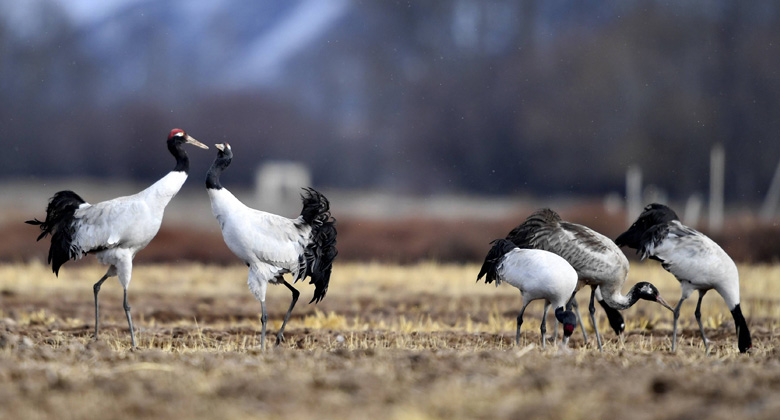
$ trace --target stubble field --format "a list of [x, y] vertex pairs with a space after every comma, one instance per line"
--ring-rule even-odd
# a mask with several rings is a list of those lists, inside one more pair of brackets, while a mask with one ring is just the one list
[[[314, 287], [298, 283], [301, 297], [286, 330], [286, 340], [279, 348], [272, 345], [291, 297], [286, 287], [270, 286], [268, 299], [269, 347], [260, 351], [259, 305], [246, 288], [246, 267], [190, 264], [136, 266], [129, 293], [140, 348], [131, 352], [119, 283], [112, 278], [101, 288], [101, 341], [93, 341], [94, 317], [92, 285], [105, 271], [98, 265], [64, 266], [57, 280], [45, 265], [34, 263], [0, 266], [0, 419], [75, 418], [198, 418], [437, 419], [556, 418], [711, 419], [776, 418], [780, 408], [780, 361], [776, 347], [780, 322], [780, 266], [740, 266], [742, 303], [755, 343], [750, 356], [737, 353], [733, 321], [720, 296], [711, 291], [705, 299], [702, 312], [713, 353], [706, 358], [693, 315], [695, 296], [682, 307], [682, 337], [676, 354], [670, 354], [672, 313], [654, 303], [641, 301], [625, 313], [626, 333], [618, 340], [599, 307], [600, 329], [606, 340], [604, 353], [599, 353], [592, 338], [587, 346], [576, 329], [567, 352], [549, 343], [544, 351], [539, 346], [540, 302], [532, 303], [526, 312], [520, 346], [513, 344], [515, 321], [521, 297], [515, 288], [474, 283], [479, 266], [427, 263], [405, 266], [347, 263], [335, 265], [328, 296], [318, 305], [307, 305]], [[635, 281], [652, 281], [673, 305], [679, 297], [679, 284], [657, 264], [633, 264], [624, 293]], [[588, 289], [578, 295], [581, 308], [586, 309]]]

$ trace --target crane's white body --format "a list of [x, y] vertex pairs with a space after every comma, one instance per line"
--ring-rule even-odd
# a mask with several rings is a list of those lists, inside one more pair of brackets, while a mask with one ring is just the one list
[[226, 244], [236, 256], [249, 266], [248, 287], [260, 303], [265, 302], [267, 283], [276, 283], [280, 276], [289, 272], [296, 279], [305, 272], [306, 262], [303, 256], [306, 247], [310, 244], [312, 227], [303, 222], [302, 217], [292, 219], [250, 208], [245, 205], [226, 189], [207, 189], [211, 202], [213, 214], [218, 221]]
[[524, 249], [517, 248], [505, 254], [497, 268], [498, 280], [506, 282], [519, 289], [522, 294], [524, 306], [534, 300], [543, 299], [555, 308], [565, 306], [577, 286], [577, 273], [565, 259], [551, 252], [534, 249]]
[[71, 245], [71, 251], [80, 257], [87, 252], [93, 251], [100, 263], [112, 266], [109, 276], [117, 275], [122, 286], [127, 289], [131, 278], [132, 260], [138, 251], [146, 247], [159, 231], [166, 206], [181, 188], [187, 178], [187, 173], [179, 171], [172, 171], [146, 189], [136, 194], [97, 203], [93, 205], [88, 203], [81, 204], [74, 214], [73, 226], [75, 231]]
[[650, 242], [643, 250], [643, 257], [655, 257], [661, 260], [664, 268], [675, 276], [681, 285], [682, 293], [682, 299], [687, 299], [694, 290], [704, 291], [715, 289], [723, 298], [729, 309], [733, 310], [740, 301], [738, 269], [734, 262], [720, 246], [708, 237], [697, 231], [686, 226], [676, 220], [670, 222], [665, 235], [657, 242]]

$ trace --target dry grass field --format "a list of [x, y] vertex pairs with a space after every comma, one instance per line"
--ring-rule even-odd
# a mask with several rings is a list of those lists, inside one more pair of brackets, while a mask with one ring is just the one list
[[[750, 356], [737, 353], [733, 321], [720, 297], [714, 291], [706, 296], [702, 310], [713, 353], [706, 358], [693, 315], [695, 297], [682, 306], [682, 338], [676, 354], [669, 353], [672, 314], [655, 303], [642, 301], [624, 313], [628, 324], [622, 341], [613, 334], [599, 307], [600, 328], [607, 341], [603, 355], [576, 330], [567, 352], [551, 344], [543, 351], [539, 346], [540, 301], [528, 306], [520, 347], [513, 344], [515, 317], [521, 302], [517, 289], [474, 283], [479, 266], [426, 263], [406, 266], [348, 263], [336, 264], [328, 296], [318, 305], [307, 305], [314, 287], [298, 284], [302, 294], [281, 346], [259, 351], [259, 305], [247, 290], [245, 266], [187, 265], [137, 265], [129, 293], [139, 344], [137, 351], [129, 351], [129, 337], [121, 303], [121, 288], [113, 278], [101, 290], [101, 337], [94, 343], [92, 285], [104, 272], [96, 265], [66, 265], [57, 280], [45, 265], [34, 263], [0, 265], [0, 419], [168, 418], [449, 419], [546, 418], [719, 419], [776, 418], [780, 408], [780, 363], [776, 342], [780, 326], [780, 266], [741, 266], [742, 303], [755, 343]], [[627, 284], [645, 280], [655, 283], [668, 302], [676, 302], [680, 294], [677, 282], [657, 264], [634, 264]], [[285, 287], [269, 287], [269, 337], [271, 344], [291, 298]], [[581, 309], [587, 307], [587, 289], [579, 295]]]

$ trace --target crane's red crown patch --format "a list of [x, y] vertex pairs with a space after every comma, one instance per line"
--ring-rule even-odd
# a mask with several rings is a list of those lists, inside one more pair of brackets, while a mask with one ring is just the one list
[[179, 129], [172, 129], [168, 137], [169, 140], [174, 137], [177, 136], [185, 135], [185, 133], [183, 130]]

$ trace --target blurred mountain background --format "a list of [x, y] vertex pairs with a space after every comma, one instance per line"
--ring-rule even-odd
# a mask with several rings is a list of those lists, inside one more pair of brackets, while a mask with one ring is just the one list
[[[149, 184], [173, 166], [163, 143], [169, 130], [178, 126], [205, 143], [230, 142], [237, 156], [223, 180], [228, 188], [254, 194], [258, 168], [266, 162], [294, 162], [308, 169], [312, 185], [329, 193], [347, 243], [355, 242], [355, 258], [411, 260], [415, 258], [477, 259], [491, 238], [504, 234], [537, 207], [553, 206], [567, 217], [615, 235], [628, 226], [623, 201], [628, 168], [641, 168], [645, 197], [676, 203], [679, 214], [692, 197], [707, 197], [710, 187], [710, 149], [719, 144], [725, 150], [726, 229], [749, 243], [745, 225], [765, 236], [766, 247], [777, 243], [777, 209], [760, 224], [754, 219], [770, 188], [780, 155], [780, 3], [770, 0], [572, 2], [560, 0], [460, 0], [432, 2], [336, 0], [193, 1], [189, 0], [0, 0], [0, 175], [8, 225], [19, 231], [17, 213], [40, 216], [56, 182], [76, 178], [111, 183]], [[201, 180], [215, 153], [192, 150], [192, 178], [183, 193], [191, 192], [205, 219], [211, 218]], [[453, 210], [446, 240], [436, 236], [443, 228], [431, 225], [443, 212], [425, 212], [433, 207]], [[89, 202], [134, 192], [135, 184], [126, 188], [112, 187], [103, 196], [79, 190]], [[390, 249], [369, 251], [364, 242], [384, 241]], [[35, 213], [21, 205], [37, 191]], [[756, 260], [779, 259], [778, 251], [764, 251]], [[12, 248], [10, 259], [28, 258], [17, 245]], [[259, 208], [275, 207], [259, 198], [246, 202]], [[432, 226], [429, 239], [416, 238], [423, 226]], [[407, 211], [393, 223], [377, 214], [392, 214]], [[186, 222], [169, 212], [164, 223]], [[293, 218], [300, 204], [292, 203], [285, 214]], [[439, 197], [462, 197], [460, 201], [435, 201]], [[405, 206], [402, 197], [422, 202]], [[403, 250], [419, 247], [411, 257]]]

